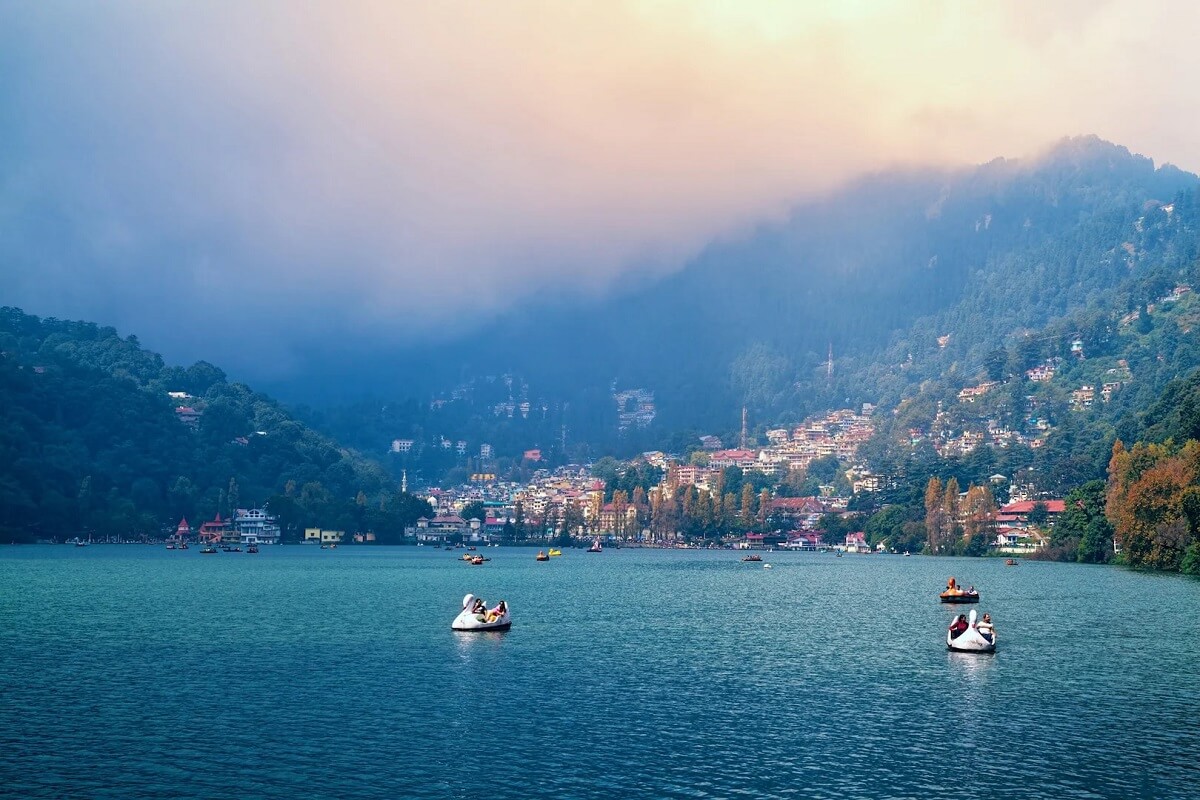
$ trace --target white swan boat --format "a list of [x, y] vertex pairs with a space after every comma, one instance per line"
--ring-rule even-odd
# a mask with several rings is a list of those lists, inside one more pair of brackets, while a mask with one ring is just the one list
[[473, 594], [468, 594], [464, 597], [462, 610], [452, 623], [452, 629], [458, 631], [504, 631], [509, 629], [512, 623], [510, 610], [506, 601], [501, 601], [503, 612], [496, 616], [491, 612], [480, 613], [474, 609], [477, 600]]
[[948, 650], [959, 652], [984, 653], [995, 653], [997, 636], [993, 628], [990, 632], [990, 638], [977, 628], [977, 611], [972, 609], [969, 616], [967, 630], [955, 637], [952, 630], [947, 630], [947, 646]]

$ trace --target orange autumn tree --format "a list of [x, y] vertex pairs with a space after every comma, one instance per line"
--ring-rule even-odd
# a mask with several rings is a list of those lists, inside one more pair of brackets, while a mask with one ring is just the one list
[[1119, 439], [1113, 446], [1106, 497], [1106, 514], [1113, 526], [1125, 560], [1132, 566], [1174, 571], [1194, 571], [1196, 554], [1200, 550], [1200, 461], [1200, 442], [1191, 439], [1178, 449], [1170, 440], [1162, 444], [1137, 443], [1128, 451]]

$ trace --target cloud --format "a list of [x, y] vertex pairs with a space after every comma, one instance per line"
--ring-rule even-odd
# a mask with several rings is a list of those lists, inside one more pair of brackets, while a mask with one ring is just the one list
[[982, 161], [1029, 152], [1063, 135], [1092, 132], [1189, 169], [1200, 165], [1186, 113], [1200, 98], [1191, 80], [1198, 57], [1188, 40], [1200, 14], [1191, 4], [895, 2], [825, 4], [688, 2], [514, 2], [499, 3], [398, 3], [8, 4], [0, 15], [0, 293], [35, 312], [113, 321], [180, 358], [206, 357], [287, 371], [308, 342], [344, 332], [383, 331], [400, 338], [443, 336], [540, 293], [590, 293], [630, 285], [676, 268], [713, 238], [732, 235], [852, 176], [895, 163]]

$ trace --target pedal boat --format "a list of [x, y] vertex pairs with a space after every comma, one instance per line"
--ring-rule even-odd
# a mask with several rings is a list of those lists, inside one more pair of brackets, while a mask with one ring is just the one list
[[470, 611], [476, 599], [473, 594], [467, 594], [463, 599], [463, 609], [451, 624], [452, 630], [472, 632], [497, 631], [505, 631], [510, 629], [512, 623], [511, 618], [511, 609], [505, 604], [506, 609], [504, 614], [489, 623], [486, 614], [475, 614]]
[[956, 637], [952, 636], [952, 631], [947, 630], [947, 649], [955, 652], [978, 653], [995, 653], [997, 636], [994, 629], [991, 633], [990, 639], [977, 629], [976, 625], [977, 619], [977, 611], [973, 609], [969, 613], [968, 627], [963, 633]]

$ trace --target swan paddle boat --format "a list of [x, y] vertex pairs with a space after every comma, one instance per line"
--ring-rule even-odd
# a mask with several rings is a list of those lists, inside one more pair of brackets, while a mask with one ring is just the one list
[[552, 548], [548, 552], [549, 557], [557, 557], [562, 556], [562, 549]]
[[949, 577], [947, 584], [947, 589], [939, 594], [939, 598], [942, 603], [962, 604], [969, 603], [978, 603], [980, 599], [979, 592], [972, 587], [964, 590], [961, 586], [956, 583], [955, 578]]
[[486, 603], [481, 598], [477, 598], [472, 594], [467, 594], [463, 599], [463, 609], [451, 624], [452, 630], [473, 632], [492, 631], [504, 631], [509, 630], [512, 624], [510, 611], [506, 602], [502, 600], [492, 609], [486, 609]]
[[949, 651], [974, 653], [994, 653], [996, 649], [996, 633], [989, 623], [977, 623], [977, 610], [972, 609], [965, 629], [956, 636], [954, 624], [947, 632], [947, 647]]

